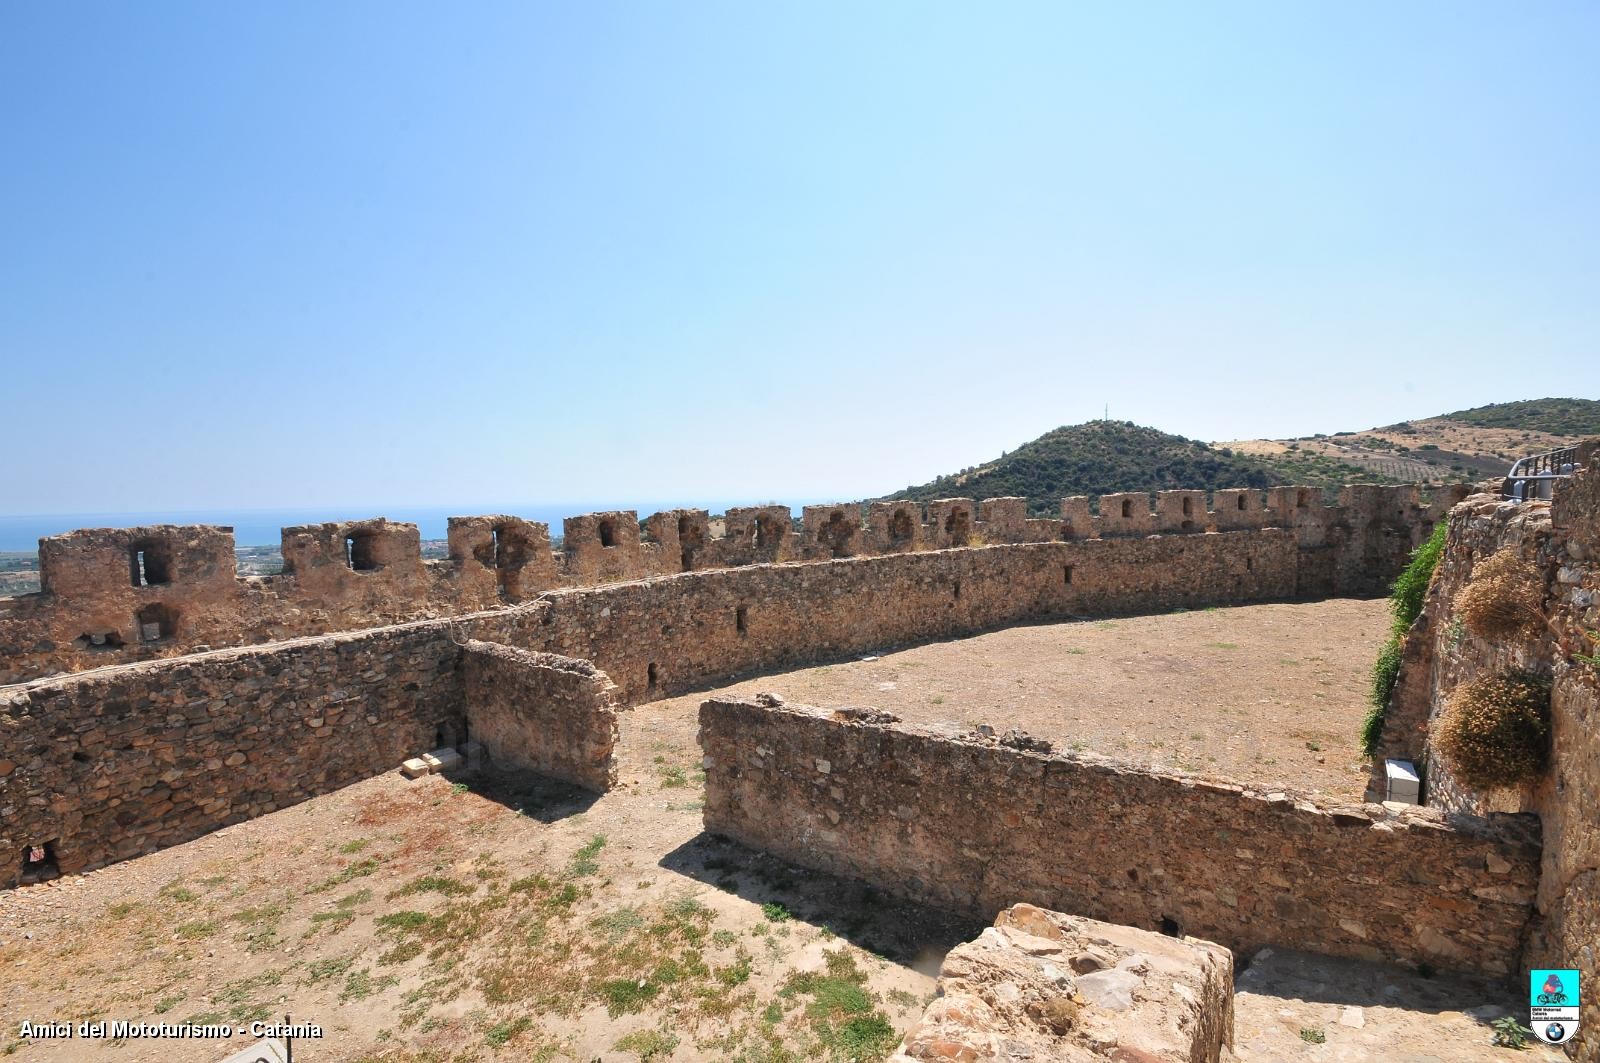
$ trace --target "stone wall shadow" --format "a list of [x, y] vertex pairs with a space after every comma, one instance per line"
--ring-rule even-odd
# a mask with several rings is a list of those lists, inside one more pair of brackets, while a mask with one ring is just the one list
[[1484, 1024], [1501, 1014], [1513, 1014], [1526, 1021], [1525, 1001], [1510, 980], [1497, 976], [1435, 973], [1429, 970], [1329, 956], [1271, 945], [1256, 950], [1247, 960], [1236, 955], [1236, 988], [1238, 992], [1342, 1006], [1391, 1008], [1428, 1013], [1463, 1011]]
[[465, 786], [470, 792], [542, 823], [553, 823], [588, 810], [598, 801], [601, 795], [569, 783], [528, 771], [485, 767], [471, 772], [452, 772], [445, 774], [453, 783]]
[[836, 936], [885, 959], [934, 977], [945, 954], [953, 947], [978, 935], [988, 923], [906, 901], [861, 881], [801, 868], [766, 854], [704, 831], [662, 857], [657, 866], [708, 884], [756, 904], [778, 906], [769, 910], [777, 923], [789, 918]]

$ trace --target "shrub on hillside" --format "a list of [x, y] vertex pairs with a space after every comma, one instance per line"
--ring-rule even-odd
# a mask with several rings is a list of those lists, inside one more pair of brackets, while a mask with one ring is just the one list
[[1452, 694], [1436, 726], [1435, 747], [1456, 776], [1469, 785], [1482, 789], [1514, 786], [1538, 778], [1544, 771], [1548, 756], [1550, 686], [1547, 681], [1521, 672], [1482, 677], [1463, 684]]
[[1535, 631], [1543, 622], [1544, 577], [1536, 567], [1511, 548], [1504, 548], [1476, 566], [1468, 583], [1456, 596], [1454, 604], [1468, 631], [1481, 638], [1507, 638]]

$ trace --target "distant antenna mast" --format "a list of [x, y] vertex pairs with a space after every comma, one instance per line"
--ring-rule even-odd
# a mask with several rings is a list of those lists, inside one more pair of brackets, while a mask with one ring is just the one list
[[1109, 406], [1108, 402], [1105, 406], [1105, 410], [1104, 412], [1103, 419], [1109, 421]]

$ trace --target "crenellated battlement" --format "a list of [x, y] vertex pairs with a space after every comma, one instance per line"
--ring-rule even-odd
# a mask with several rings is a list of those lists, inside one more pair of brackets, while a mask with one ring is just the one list
[[689, 571], [1022, 543], [1185, 535], [1272, 529], [1292, 531], [1299, 554], [1295, 593], [1305, 596], [1380, 594], [1411, 550], [1470, 488], [1463, 484], [1437, 489], [1425, 500], [1417, 486], [1350, 485], [1329, 505], [1320, 489], [1304, 487], [1118, 494], [1062, 499], [1059, 518], [1030, 518], [1023, 497], [807, 505], [797, 526], [787, 506], [730, 508], [718, 536], [706, 510], [676, 508], [641, 519], [631, 509], [566, 517], [559, 549], [553, 549], [548, 525], [505, 514], [449, 518], [447, 560], [423, 560], [417, 525], [378, 518], [283, 528], [281, 575], [237, 578], [232, 528], [180, 525], [80, 530], [40, 539], [41, 592], [0, 601], [0, 683], [223, 646], [248, 644], [515, 605], [557, 588], [596, 585]]

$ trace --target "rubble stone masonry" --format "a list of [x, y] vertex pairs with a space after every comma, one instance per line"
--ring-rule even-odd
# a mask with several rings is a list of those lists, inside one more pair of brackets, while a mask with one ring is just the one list
[[63, 874], [154, 851], [392, 769], [403, 759], [459, 739], [465, 714], [456, 648], [443, 626], [317, 637], [268, 647], [217, 651], [174, 661], [124, 665], [0, 690], [0, 886], [14, 885], [23, 868], [24, 848], [44, 845]]
[[618, 737], [617, 690], [605, 674], [586, 661], [475, 641], [464, 647], [463, 666], [469, 730], [497, 768], [530, 770], [598, 792], [607, 791], [616, 781], [614, 749]]
[[[605, 699], [631, 702], [695, 689], [736, 675], [1037, 620], [1143, 612], [1294, 596], [1297, 540], [1283, 528], [914, 551], [820, 562], [713, 569], [606, 586], [555, 590], [530, 603], [462, 616], [109, 667], [0, 688], [0, 847], [0, 885], [16, 880], [23, 847], [51, 841], [62, 871], [94, 866], [173, 843], [370, 775], [459, 736], [465, 715], [478, 710], [504, 758], [514, 760], [510, 739], [522, 735], [521, 762], [599, 789], [606, 741]], [[485, 707], [475, 710], [458, 665], [468, 638], [590, 663], [616, 685], [603, 693], [586, 677], [587, 694], [545, 686], [546, 703], [529, 700], [543, 681], [573, 682], [572, 673], [546, 659], [473, 654], [474, 665], [516, 680], [518, 702], [500, 701], [485, 677], [471, 689]], [[575, 712], [565, 730], [510, 724], [564, 708]]]
[[[1474, 495], [1451, 511], [1444, 551], [1420, 615], [1404, 643], [1402, 667], [1386, 718], [1374, 773], [1386, 757], [1408, 758], [1423, 768], [1425, 802], [1439, 808], [1480, 813], [1493, 810], [1534, 812], [1540, 816], [1545, 836], [1536, 918], [1525, 957], [1525, 967], [1578, 967], [1584, 986], [1600, 985], [1600, 670], [1593, 661], [1600, 652], [1600, 471], [1593, 468], [1594, 443], [1584, 446], [1578, 464], [1587, 470], [1554, 485], [1552, 501], [1511, 502], [1494, 495]], [[1458, 780], [1431, 746], [1431, 729], [1460, 683], [1506, 670], [1533, 672], [1551, 679], [1551, 743], [1549, 771], [1520, 788], [1480, 792]], [[1514, 637], [1477, 638], [1463, 625], [1453, 603], [1478, 563], [1504, 549], [1515, 550], [1543, 575], [1543, 622]], [[1579, 1033], [1570, 1046], [1572, 1057], [1585, 1063], [1600, 1063], [1600, 993], [1586, 990]]]
[[1050, 754], [1025, 737], [993, 739], [904, 725], [874, 710], [822, 711], [765, 699], [709, 699], [699, 713], [706, 782], [705, 829], [815, 870], [858, 878], [918, 902], [986, 918], [1017, 902], [1105, 921], [1205, 938], [1245, 954], [1269, 943], [1356, 958], [1508, 974], [1518, 965], [1538, 878], [1540, 849], [1535, 816], [1499, 814], [1484, 818], [1400, 805], [1318, 805], [1295, 795], [1140, 770], [1100, 757]]
[[547, 526], [508, 515], [454, 517], [448, 524], [449, 559], [425, 562], [416, 525], [376, 519], [290, 527], [282, 530], [282, 574], [236, 579], [232, 529], [213, 525], [81, 530], [40, 540], [41, 592], [0, 599], [0, 683], [230, 646], [469, 613], [535, 601], [551, 590], [720, 568], [904, 554], [969, 546], [1053, 542], [1122, 541], [1150, 536], [1201, 539], [1209, 532], [1287, 535], [1293, 576], [1283, 597], [1381, 594], [1409, 551], [1467, 490], [1461, 485], [1438, 489], [1424, 502], [1417, 487], [1344, 487], [1336, 505], [1324, 505], [1322, 491], [1310, 488], [1216, 491], [1208, 511], [1204, 492], [1184, 491], [1106, 496], [1093, 508], [1088, 498], [1063, 499], [1060, 518], [1028, 518], [1024, 499], [994, 499], [807, 506], [798, 529], [786, 506], [730, 508], [716, 537], [705, 510], [670, 510], [640, 520], [632, 510], [567, 517], [559, 552], [553, 552]]

